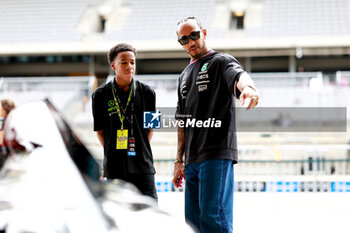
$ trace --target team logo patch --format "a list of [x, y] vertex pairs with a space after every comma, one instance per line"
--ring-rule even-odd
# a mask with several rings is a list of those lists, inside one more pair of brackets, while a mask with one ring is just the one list
[[200, 92], [204, 91], [208, 89], [207, 85], [199, 85], [198, 88], [198, 92]]
[[157, 129], [161, 128], [161, 112], [157, 110], [158, 111], [144, 111], [143, 124], [145, 129]]
[[242, 70], [242, 68], [239, 64], [232, 62], [228, 64], [232, 65], [233, 69], [238, 70]]
[[206, 63], [202, 66], [201, 71], [205, 71], [206, 70], [209, 63]]
[[113, 100], [109, 100], [108, 102], [108, 106], [111, 107], [113, 107], [115, 103], [114, 102]]

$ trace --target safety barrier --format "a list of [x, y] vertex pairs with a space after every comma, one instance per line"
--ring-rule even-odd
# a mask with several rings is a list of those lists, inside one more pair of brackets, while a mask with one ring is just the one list
[[[236, 175], [247, 176], [288, 176], [292, 175], [296, 176], [311, 175], [315, 176], [320, 175], [350, 175], [350, 145], [270, 145], [262, 146], [244, 145], [239, 147], [239, 162], [235, 169]], [[176, 147], [171, 145], [167, 146], [153, 146], [152, 148], [155, 159], [155, 165], [158, 173], [162, 175], [172, 175], [173, 163], [176, 153]]]
[[[240, 192], [350, 192], [350, 145], [292, 145], [266, 146], [249, 146], [245, 145], [240, 147], [239, 153], [241, 158], [235, 168], [235, 191]], [[182, 191], [174, 188], [171, 182], [173, 169], [173, 159], [155, 159], [155, 164], [158, 176], [157, 183], [157, 189], [159, 192]], [[155, 146], [155, 153], [161, 153], [167, 156], [175, 155], [175, 148], [169, 148], [163, 147], [162, 149], [168, 151], [159, 152]]]
[[[291, 180], [287, 181], [235, 181], [235, 192], [350, 192], [350, 178], [348, 177], [343, 181], [295, 181]], [[156, 186], [157, 192], [184, 192], [185, 183], [182, 188], [175, 188], [171, 181], [171, 176], [166, 180], [160, 180], [156, 181]]]
[[288, 181], [241, 181], [235, 182], [235, 191], [240, 192], [350, 192], [350, 184], [349, 177], [347, 181], [292, 181], [294, 180]]

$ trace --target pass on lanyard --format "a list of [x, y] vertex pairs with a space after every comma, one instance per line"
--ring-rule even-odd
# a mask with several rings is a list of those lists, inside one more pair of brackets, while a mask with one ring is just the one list
[[128, 144], [128, 156], [136, 156], [136, 149], [135, 138], [133, 137], [129, 137]]
[[117, 148], [115, 149], [128, 149], [128, 130], [126, 129], [122, 129], [124, 130], [117, 130], [117, 139], [116, 146]]
[[[114, 89], [112, 89], [114, 99], [117, 109], [118, 116], [121, 122], [121, 129], [117, 131], [117, 136], [116, 149], [127, 149], [128, 151], [128, 156], [136, 156], [136, 146], [135, 139], [133, 136], [133, 116], [131, 112], [131, 137], [128, 137], [128, 131], [127, 129], [123, 129], [123, 124], [124, 120], [126, 117], [126, 111], [129, 104], [134, 91], [134, 82], [131, 86], [130, 94], [129, 95], [125, 109], [121, 109], [121, 106], [120, 106], [118, 101], [114, 92]], [[133, 102], [131, 105], [131, 110], [133, 113]]]

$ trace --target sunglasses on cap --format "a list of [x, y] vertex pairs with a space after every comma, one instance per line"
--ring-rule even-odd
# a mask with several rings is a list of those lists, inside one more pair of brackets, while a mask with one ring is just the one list
[[200, 35], [201, 31], [194, 31], [192, 32], [191, 32], [189, 36], [182, 36], [182, 37], [178, 39], [178, 42], [182, 45], [187, 45], [185, 44], [189, 43], [189, 39], [194, 40], [196, 40], [200, 38]]

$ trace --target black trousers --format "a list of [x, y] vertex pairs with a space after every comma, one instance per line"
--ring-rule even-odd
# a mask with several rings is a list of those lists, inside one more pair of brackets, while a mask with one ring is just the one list
[[150, 174], [146, 173], [148, 174], [129, 174], [118, 177], [118, 179], [120, 179], [131, 183], [137, 187], [142, 194], [150, 197], [155, 199], [156, 201], [158, 200], [157, 193], [155, 185], [155, 179], [154, 174]]

